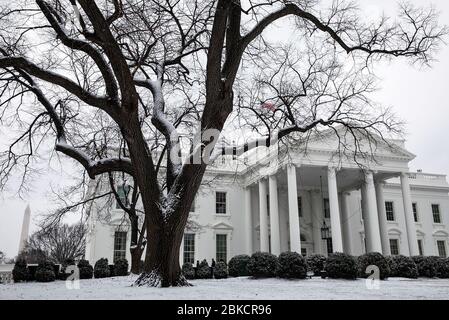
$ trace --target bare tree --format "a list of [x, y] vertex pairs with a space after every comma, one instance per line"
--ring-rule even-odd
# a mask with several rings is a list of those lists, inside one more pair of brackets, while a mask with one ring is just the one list
[[24, 250], [20, 255], [26, 257], [27, 262], [31, 262], [30, 258], [38, 253], [38, 257], [43, 258], [47, 258], [54, 262], [64, 264], [67, 260], [83, 258], [85, 250], [85, 240], [86, 230], [83, 224], [78, 224], [71, 225], [62, 224], [46, 230], [40, 230], [32, 234], [28, 240]]
[[[135, 0], [38, 0], [34, 2], [23, 0], [1, 9], [0, 51], [2, 123], [23, 129], [2, 156], [0, 181], [3, 186], [14, 170], [21, 170], [24, 184], [37, 155], [45, 149], [51, 136], [56, 136], [55, 151], [81, 164], [90, 178], [113, 172], [121, 172], [133, 178], [138, 188], [144, 213], [147, 243], [145, 271], [135, 283], [156, 286], [189, 285], [180, 272], [179, 251], [191, 204], [204, 176], [210, 158], [233, 149], [214, 150], [220, 134], [233, 115], [245, 112], [254, 115], [259, 123], [267, 123], [256, 143], [247, 143], [235, 148], [240, 154], [258, 145], [266, 146], [287, 136], [306, 137], [311, 130], [343, 126], [356, 136], [391, 131], [395, 125], [383, 110], [364, 110], [364, 96], [371, 87], [369, 81], [358, 83], [363, 77], [362, 70], [380, 58], [404, 57], [413, 62], [429, 63], [448, 29], [440, 27], [434, 10], [417, 9], [409, 5], [402, 5], [398, 23], [382, 17], [377, 24], [364, 23], [353, 3], [335, 1], [329, 10], [321, 10], [313, 0], [279, 0], [263, 1], [217, 0], [213, 1]], [[295, 31], [304, 39], [317, 39], [325, 49], [320, 56], [310, 56], [309, 70], [299, 71], [297, 63], [290, 61], [293, 54], [284, 48], [278, 52], [275, 44], [264, 36], [266, 28], [286, 17], [294, 18]], [[248, 86], [250, 68], [266, 68], [266, 76], [260, 77], [253, 92], [263, 89], [277, 96], [269, 108], [276, 111], [264, 116], [243, 92]], [[363, 63], [356, 63], [348, 73], [335, 62], [344, 53]], [[183, 135], [193, 141], [189, 154], [179, 161], [180, 145]], [[98, 143], [102, 135], [115, 137], [114, 143]], [[292, 84], [283, 73], [295, 75], [300, 80]], [[311, 52], [304, 49], [297, 51], [307, 61]], [[241, 99], [235, 99], [235, 88], [242, 89]], [[343, 74], [352, 75], [353, 80], [343, 81]], [[313, 60], [321, 66], [315, 71]]]

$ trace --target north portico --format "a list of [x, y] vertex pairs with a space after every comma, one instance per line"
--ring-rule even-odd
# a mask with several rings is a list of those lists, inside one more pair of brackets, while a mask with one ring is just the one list
[[[409, 171], [409, 162], [416, 156], [405, 149], [403, 140], [392, 140], [387, 143], [379, 138], [361, 146], [357, 154], [351, 154], [349, 150], [338, 152], [339, 141], [336, 135], [323, 134], [318, 138], [310, 137], [306, 149], [292, 145], [276, 144], [270, 147], [258, 147], [239, 157], [229, 155], [220, 157], [208, 168], [203, 185], [196, 196], [189, 219], [193, 224], [188, 224], [180, 250], [182, 263], [205, 259], [226, 260], [237, 254], [251, 254], [257, 251], [270, 252], [277, 255], [285, 251], [294, 251], [307, 255], [318, 253], [326, 255], [332, 252], [342, 252], [357, 255], [367, 252], [380, 252], [386, 255], [394, 254], [415, 255], [447, 255], [448, 239], [449, 186], [444, 175], [413, 173]], [[110, 223], [93, 222], [86, 248], [86, 258], [95, 261], [103, 256], [112, 259], [121, 255], [129, 258], [129, 233], [118, 209]]]

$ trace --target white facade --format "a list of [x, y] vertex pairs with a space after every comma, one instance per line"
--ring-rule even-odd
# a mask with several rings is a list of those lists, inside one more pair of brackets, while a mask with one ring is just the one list
[[[444, 175], [409, 172], [408, 164], [415, 156], [406, 150], [402, 141], [393, 141], [390, 146], [378, 140], [374, 152], [374, 159], [361, 157], [337, 157], [338, 143], [335, 137], [329, 135], [309, 140], [307, 152], [291, 147], [286, 147], [257, 148], [238, 158], [227, 156], [218, 159], [207, 171], [203, 185], [198, 192], [190, 218], [200, 229], [186, 230], [185, 242], [181, 247], [181, 264], [186, 259], [192, 261], [229, 259], [238, 254], [250, 254], [257, 251], [269, 251], [275, 254], [288, 250], [300, 252], [306, 255], [314, 253], [344, 252], [354, 255], [359, 255], [365, 252], [381, 252], [386, 255], [394, 254], [413, 255], [447, 255], [449, 248], [449, 186]], [[113, 262], [114, 254], [114, 238], [116, 231], [127, 232], [125, 256], [129, 260], [130, 231], [122, 210], [112, 210], [111, 218], [104, 221], [98, 221], [94, 206], [89, 225], [86, 258], [93, 263], [103, 256]], [[321, 238], [324, 224], [330, 228], [330, 240]], [[226, 199], [223, 203], [223, 192]]]

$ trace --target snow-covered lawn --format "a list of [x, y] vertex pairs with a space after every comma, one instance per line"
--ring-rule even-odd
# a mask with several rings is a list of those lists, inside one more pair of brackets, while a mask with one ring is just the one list
[[400, 278], [392, 278], [386, 281], [380, 281], [380, 289], [367, 289], [365, 279], [359, 279], [354, 281], [334, 280], [317, 278], [302, 280], [263, 279], [255, 280], [244, 277], [219, 280], [192, 280], [193, 287], [167, 288], [130, 287], [136, 276], [127, 276], [102, 279], [80, 280], [80, 289], [67, 289], [64, 281], [58, 281], [50, 283], [32, 283], [0, 284], [0, 299], [89, 299], [199, 299], [203, 300], [226, 299], [283, 299], [390, 299], [449, 299], [449, 280], [431, 279], [422, 279], [412, 280]]

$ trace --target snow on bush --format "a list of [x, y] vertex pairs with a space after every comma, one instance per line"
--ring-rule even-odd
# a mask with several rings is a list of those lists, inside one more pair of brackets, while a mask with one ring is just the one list
[[204, 259], [199, 265], [199, 266], [197, 269], [197, 273], [196, 275], [198, 279], [211, 279], [212, 277], [212, 273], [210, 268], [206, 260]]
[[366, 272], [368, 267], [372, 265], [376, 266], [379, 270], [379, 275], [381, 280], [388, 278], [390, 274], [390, 270], [389, 265], [387, 260], [381, 253], [375, 252], [371, 252], [362, 255], [357, 258], [358, 271], [358, 275], [363, 278], [368, 277], [371, 273]]
[[257, 252], [252, 255], [247, 267], [248, 269], [249, 275], [255, 278], [262, 278], [275, 277], [276, 275], [277, 261], [277, 257], [271, 253], [265, 252]]
[[224, 261], [220, 261], [215, 265], [214, 270], [214, 278], [217, 279], [224, 279], [228, 277], [228, 268], [225, 262]]
[[402, 277], [414, 279], [418, 278], [418, 269], [415, 263], [412, 258], [401, 255], [394, 256], [390, 256], [386, 257], [390, 270], [390, 277]]
[[326, 261], [326, 257], [324, 255], [318, 254], [314, 254], [312, 255], [311, 255], [306, 258], [306, 262], [308, 267], [308, 270], [312, 271], [315, 275], [320, 275], [321, 271], [325, 270], [324, 269], [324, 265]]
[[55, 281], [56, 277], [54, 270], [55, 270], [55, 266], [52, 262], [46, 261], [40, 262], [36, 270], [35, 277], [36, 281], [39, 282], [50, 282]]
[[182, 269], [182, 273], [186, 279], [191, 280], [195, 278], [195, 271], [192, 264], [187, 262], [183, 264]]
[[80, 279], [92, 279], [93, 275], [93, 269], [92, 265], [89, 264], [89, 261], [83, 259], [81, 260], [80, 260], [78, 264], [79, 272]]
[[289, 278], [302, 279], [306, 278], [307, 270], [307, 266], [305, 258], [301, 255], [296, 252], [284, 252], [279, 255], [278, 260], [276, 273], [278, 277], [285, 278]]
[[114, 266], [114, 276], [127, 276], [128, 274], [129, 265], [127, 259], [119, 259], [115, 261]]
[[338, 278], [347, 279], [356, 279], [358, 271], [357, 263], [354, 257], [350, 255], [342, 253], [334, 253], [330, 254], [326, 261], [325, 265], [325, 269], [326, 273], [329, 278], [338, 279]]
[[14, 267], [12, 272], [14, 281], [17, 282], [28, 281], [30, 278], [30, 274], [28, 269], [26, 260], [23, 258], [19, 258], [15, 263]]
[[94, 270], [94, 277], [97, 278], [105, 278], [110, 276], [110, 271], [108, 261], [109, 260], [105, 258], [101, 258], [95, 263]]
[[420, 277], [426, 277], [430, 278], [437, 277], [438, 273], [437, 269], [437, 265], [439, 257], [431, 256], [423, 257], [425, 256], [413, 256], [412, 258], [417, 266], [418, 270], [418, 273]]
[[247, 266], [250, 260], [250, 256], [248, 255], [242, 254], [244, 255], [238, 255], [233, 257], [229, 262], [228, 267], [229, 271], [229, 275], [233, 277], [245, 276], [249, 275]]

